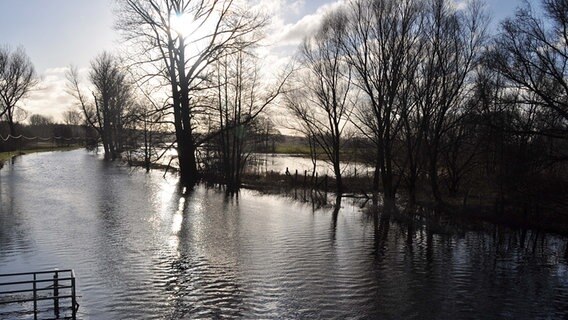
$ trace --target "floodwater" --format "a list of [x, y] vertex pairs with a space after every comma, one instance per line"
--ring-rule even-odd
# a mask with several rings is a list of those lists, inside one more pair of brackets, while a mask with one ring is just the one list
[[[299, 176], [306, 174], [311, 175], [313, 171], [313, 164], [310, 158], [300, 154], [295, 155], [283, 154], [259, 153], [253, 153], [248, 156], [247, 169], [249, 173], [265, 174], [271, 172], [285, 174], [287, 169], [291, 175], [298, 171]], [[365, 176], [372, 178], [375, 169], [369, 165], [359, 162], [352, 161], [350, 162], [341, 162], [340, 166], [341, 172], [343, 176]], [[333, 176], [334, 172], [332, 164], [327, 161], [320, 159], [316, 161], [316, 168], [315, 172], [321, 177], [325, 175]], [[166, 156], [161, 159], [160, 163], [164, 165], [170, 165], [174, 167], [179, 167], [177, 161], [177, 152], [173, 149], [166, 150]], [[140, 160], [142, 160], [143, 155], [139, 154], [135, 156]]]
[[[300, 155], [270, 154], [254, 153], [251, 157], [250, 171], [260, 173], [273, 172], [283, 174], [288, 170], [291, 174], [295, 174], [297, 169], [299, 175], [304, 175], [307, 171], [307, 175], [311, 175], [313, 170], [313, 164], [310, 158]], [[361, 162], [341, 162], [340, 167], [343, 176], [363, 176], [372, 177], [374, 173], [374, 168], [362, 163]], [[334, 172], [333, 167], [330, 162], [322, 160], [317, 160], [316, 165], [316, 172], [320, 177], [326, 175], [333, 176]]]
[[398, 216], [371, 215], [349, 199], [343, 199], [338, 211], [333, 206], [314, 209], [313, 205], [285, 197], [243, 191], [238, 198], [226, 198], [222, 192], [201, 186], [183, 196], [177, 186], [175, 177], [156, 172], [150, 174], [102, 161], [96, 155], [78, 150], [26, 155], [0, 170], [0, 273], [73, 268], [78, 278], [80, 319], [179, 319], [190, 318], [377, 319], [504, 319], [565, 318], [568, 311], [568, 267], [565, 255], [567, 238], [486, 226], [475, 230], [447, 227]]

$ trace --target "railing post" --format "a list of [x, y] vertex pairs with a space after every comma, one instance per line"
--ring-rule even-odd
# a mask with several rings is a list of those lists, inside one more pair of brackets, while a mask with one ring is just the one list
[[37, 320], [37, 291], [36, 282], [36, 273], [34, 273], [33, 276], [33, 294], [34, 316], [34, 320]]
[[77, 312], [76, 303], [76, 286], [75, 277], [73, 272], [71, 272], [71, 278], [72, 304], [72, 319], [75, 320], [76, 318], [76, 310]]
[[54, 307], [54, 311], [56, 319], [59, 318], [59, 301], [58, 294], [59, 296], [58, 283], [58, 271], [55, 271], [55, 273], [53, 277], [53, 291]]

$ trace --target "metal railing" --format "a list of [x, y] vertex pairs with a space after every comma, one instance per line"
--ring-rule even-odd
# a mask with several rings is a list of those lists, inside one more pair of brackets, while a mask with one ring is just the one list
[[[4, 274], [0, 274], [0, 319], [4, 316], [13, 317], [18, 315], [23, 316], [28, 316], [33, 313], [34, 319], [52, 312], [55, 319], [76, 319], [78, 307], [76, 292], [76, 279], [73, 270], [60, 270], [32, 272]], [[69, 306], [63, 306], [65, 301], [70, 301]]]

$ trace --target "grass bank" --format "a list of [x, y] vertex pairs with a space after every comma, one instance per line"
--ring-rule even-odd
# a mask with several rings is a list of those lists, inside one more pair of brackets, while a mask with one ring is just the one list
[[2, 167], [3, 163], [10, 160], [14, 157], [22, 155], [42, 152], [61, 151], [68, 151], [77, 149], [83, 146], [66, 146], [64, 147], [44, 147], [25, 149], [13, 151], [4, 152], [0, 152], [0, 168]]

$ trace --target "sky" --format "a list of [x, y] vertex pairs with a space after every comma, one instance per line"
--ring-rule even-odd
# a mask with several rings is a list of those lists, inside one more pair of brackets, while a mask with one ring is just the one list
[[[61, 121], [63, 112], [75, 106], [73, 98], [66, 93], [65, 71], [71, 64], [85, 70], [89, 65], [89, 61], [103, 50], [112, 51], [121, 46], [120, 35], [113, 29], [114, 19], [113, 9], [117, 0], [0, 0], [0, 45], [14, 47], [23, 46], [34, 65], [41, 80], [40, 85], [19, 105], [30, 114], [40, 114], [53, 117], [56, 121]], [[337, 6], [341, 0], [252, 0], [272, 18], [267, 33], [266, 46], [264, 47], [265, 65], [284, 64], [294, 50], [305, 36], [316, 29], [321, 18], [328, 11]], [[490, 29], [495, 30], [499, 21], [513, 14], [516, 7], [522, 4], [524, 0], [485, 0], [488, 10], [492, 18]], [[539, 6], [538, 2], [529, 1], [535, 7]]]

